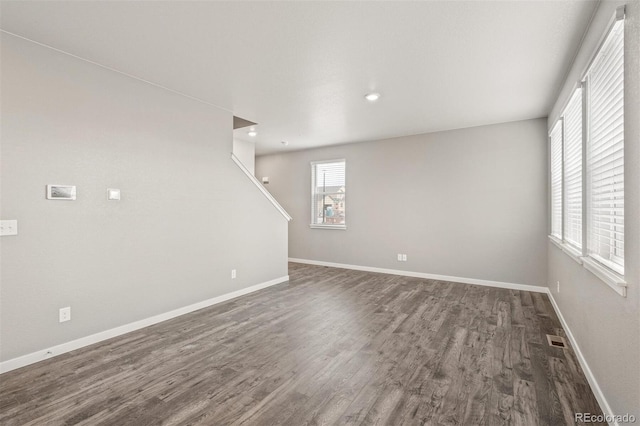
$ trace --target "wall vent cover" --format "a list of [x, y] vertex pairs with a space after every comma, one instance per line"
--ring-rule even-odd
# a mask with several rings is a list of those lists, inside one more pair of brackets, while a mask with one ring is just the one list
[[565, 348], [567, 347], [565, 339], [563, 337], [555, 335], [551, 335], [547, 334], [547, 340], [549, 345], [555, 347], [561, 348]]

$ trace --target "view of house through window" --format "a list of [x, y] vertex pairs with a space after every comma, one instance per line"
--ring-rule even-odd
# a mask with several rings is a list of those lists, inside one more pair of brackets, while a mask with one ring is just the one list
[[345, 196], [346, 192], [345, 173], [345, 160], [332, 160], [324, 162], [315, 162], [311, 164], [312, 170], [312, 215], [311, 226], [341, 227], [345, 227]]

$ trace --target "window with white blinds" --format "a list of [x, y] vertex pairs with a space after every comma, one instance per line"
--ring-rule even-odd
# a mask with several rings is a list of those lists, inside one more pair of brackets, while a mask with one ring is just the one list
[[563, 159], [562, 152], [562, 123], [560, 119], [553, 128], [550, 134], [550, 148], [551, 156], [550, 160], [551, 178], [551, 234], [557, 238], [562, 239], [562, 163]]
[[311, 226], [322, 228], [346, 228], [345, 213], [346, 181], [346, 164], [345, 160], [330, 160], [332, 161], [315, 162], [311, 163], [312, 181], [312, 189]]
[[589, 256], [618, 273], [624, 275], [624, 103], [624, 20], [618, 20], [610, 31], [587, 73], [587, 118], [588, 128], [587, 151], [587, 193], [588, 241], [587, 246]]
[[583, 146], [582, 127], [582, 89], [580, 88], [575, 91], [563, 113], [564, 136], [563, 165], [563, 188], [564, 192], [563, 203], [564, 211], [563, 238], [566, 243], [581, 251], [582, 247], [582, 216], [583, 212], [582, 203], [583, 181], [582, 176]]

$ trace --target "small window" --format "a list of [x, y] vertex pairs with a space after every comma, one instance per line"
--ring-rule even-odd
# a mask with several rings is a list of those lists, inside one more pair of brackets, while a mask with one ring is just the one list
[[562, 228], [562, 193], [562, 171], [563, 151], [562, 122], [558, 121], [553, 128], [550, 134], [550, 150], [551, 156], [550, 160], [551, 180], [551, 235], [561, 240], [563, 235]]
[[311, 227], [323, 228], [346, 229], [345, 212], [346, 182], [346, 165], [345, 160], [331, 160], [311, 163], [312, 181], [312, 188]]

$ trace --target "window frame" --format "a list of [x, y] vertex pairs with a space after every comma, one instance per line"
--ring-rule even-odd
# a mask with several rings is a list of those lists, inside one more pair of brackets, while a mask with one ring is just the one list
[[[550, 232], [549, 236], [558, 242], [562, 242], [564, 233], [564, 132], [563, 115], [556, 121], [549, 134], [550, 168]], [[554, 155], [554, 134], [559, 131], [559, 150], [557, 159]], [[559, 176], [554, 176], [554, 165], [555, 161], [559, 161]], [[559, 205], [555, 206], [554, 194], [557, 189], [559, 192]], [[555, 224], [554, 220], [556, 213], [556, 207], [560, 215], [559, 222]], [[559, 227], [557, 234], [554, 229], [556, 224]], [[555, 188], [556, 182], [560, 188]]]
[[[549, 132], [550, 136], [558, 124], [562, 123], [562, 162], [561, 171], [562, 193], [562, 221], [562, 239], [553, 234], [552, 223], [553, 219], [552, 198], [552, 164], [551, 139], [549, 136], [549, 197], [550, 231], [548, 238], [551, 242], [592, 273], [623, 297], [626, 297], [626, 289], [627, 285], [624, 274], [602, 262], [597, 260], [597, 256], [592, 256], [589, 249], [589, 238], [591, 238], [590, 207], [590, 178], [588, 168], [588, 152], [590, 140], [589, 128], [591, 124], [592, 117], [589, 110], [589, 98], [591, 94], [589, 84], [589, 78], [592, 68], [602, 49], [618, 22], [625, 20], [624, 5], [617, 8], [599, 43], [581, 76], [579, 83], [569, 95], [556, 121]], [[566, 241], [564, 229], [566, 225], [565, 187], [564, 183], [565, 175], [564, 152], [565, 148], [564, 117], [577, 89], [582, 89], [582, 165], [581, 169], [582, 185], [582, 245], [580, 249]], [[622, 118], [624, 130], [624, 109]], [[623, 44], [624, 42], [624, 27], [623, 29]], [[624, 163], [624, 150], [623, 152], [623, 165]]]
[[[310, 207], [310, 228], [314, 229], [347, 230], [346, 211], [347, 175], [346, 158], [339, 158], [337, 159], [323, 160], [310, 162], [311, 182], [311, 194], [310, 199], [311, 203]], [[315, 183], [316, 166], [320, 164], [327, 164], [331, 163], [344, 163], [344, 186], [345, 190], [343, 195], [344, 197], [344, 224], [329, 224], [323, 223], [321, 224], [315, 223], [316, 216], [316, 197], [320, 192], [316, 192]], [[332, 194], [336, 192], [326, 192], [326, 191], [322, 193], [323, 195]]]
[[[586, 150], [585, 154], [586, 158], [586, 168], [584, 172], [584, 176], [587, 182], [586, 200], [587, 220], [588, 237], [586, 243], [586, 248], [585, 255], [620, 277], [624, 277], [624, 257], [616, 256], [622, 259], [622, 264], [618, 263], [614, 260], [604, 259], [599, 252], [592, 250], [595, 238], [594, 233], [593, 213], [594, 207], [592, 204], [593, 195], [592, 185], [593, 175], [593, 168], [599, 166], [591, 163], [589, 158], [592, 148], [593, 138], [591, 126], [595, 120], [591, 120], [591, 99], [593, 92], [589, 89], [589, 98], [587, 104], [587, 121]], [[610, 26], [598, 50], [586, 72], [584, 81], [586, 82], [587, 88], [591, 88], [591, 72], [594, 64], [598, 58], [605, 43], [620, 20], [615, 20], [612, 26]], [[624, 189], [624, 110], [622, 110], [622, 161], [622, 184]], [[623, 91], [622, 96], [622, 101], [624, 106], [624, 77], [622, 84]], [[624, 76], [624, 49], [623, 52], [623, 68], [622, 72]], [[624, 205], [623, 210], [622, 218], [624, 221]], [[614, 223], [613, 227], [617, 228], [619, 226]], [[624, 31], [623, 33], [623, 47], [624, 45]], [[617, 207], [610, 207], [614, 211]], [[608, 148], [607, 149], [613, 148], [615, 144]], [[613, 238], [614, 244], [617, 239]], [[619, 232], [615, 229], [613, 233]], [[610, 96], [609, 92], [606, 97]]]
[[[562, 123], [563, 127], [562, 136], [562, 232], [562, 242], [567, 245], [567, 249], [571, 251], [571, 254], [578, 257], [584, 255], [585, 241], [585, 167], [586, 158], [585, 153], [586, 144], [585, 131], [585, 84], [583, 83], [575, 87], [562, 113]], [[571, 133], [567, 131], [570, 120], [566, 119], [576, 96], [580, 96], [580, 100], [579, 104], [580, 108], [580, 137], [578, 148], [580, 153], [579, 156], [578, 168], [580, 179], [579, 191], [580, 195], [580, 210], [579, 214], [580, 218], [580, 230], [579, 228], [580, 244], [571, 240], [572, 223], [569, 217], [569, 213], [572, 206], [568, 195], [569, 187], [568, 180], [569, 182], [567, 161], [568, 157], [571, 153], [567, 146], [568, 137]]]

